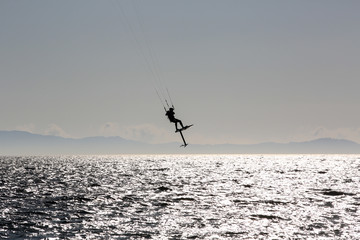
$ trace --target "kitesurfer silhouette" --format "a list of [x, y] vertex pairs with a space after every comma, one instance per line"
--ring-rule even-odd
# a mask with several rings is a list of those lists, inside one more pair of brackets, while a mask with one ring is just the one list
[[184, 126], [181, 120], [177, 119], [176, 119], [174, 115], [175, 115], [174, 109], [172, 106], [171, 109], [170, 107], [168, 111], [167, 109], [165, 116], [166, 115], [170, 121], [171, 122], [175, 123], [176, 131], [179, 131], [178, 127], [178, 123], [180, 123], [181, 127], [184, 128]]

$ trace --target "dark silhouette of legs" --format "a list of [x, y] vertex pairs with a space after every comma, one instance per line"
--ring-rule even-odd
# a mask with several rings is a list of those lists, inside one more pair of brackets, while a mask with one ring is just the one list
[[184, 128], [184, 126], [181, 120], [177, 119], [173, 119], [175, 120], [173, 121], [175, 124], [176, 130], [178, 130], [178, 122], [181, 126], [181, 128]]

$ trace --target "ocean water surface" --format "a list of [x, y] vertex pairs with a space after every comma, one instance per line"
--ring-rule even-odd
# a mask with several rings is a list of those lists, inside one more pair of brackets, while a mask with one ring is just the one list
[[360, 239], [360, 155], [148, 155], [125, 155], [123, 156], [64, 156], [42, 157], [0, 157], [0, 239], [345, 239]]

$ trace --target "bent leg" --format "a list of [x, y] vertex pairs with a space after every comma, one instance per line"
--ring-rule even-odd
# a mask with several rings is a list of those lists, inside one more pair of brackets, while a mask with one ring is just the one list
[[178, 123], [180, 123], [181, 127], [181, 128], [185, 128], [184, 127], [181, 120], [177, 119], [173, 119], [175, 120], [171, 121], [175, 123], [176, 130], [180, 130], [178, 128]]
[[181, 120], [177, 119], [176, 120], [176, 124], [179, 123], [180, 123], [181, 127], [184, 128], [184, 126]]
[[184, 128], [184, 126], [181, 120], [179, 120], [179, 122], [182, 128]]

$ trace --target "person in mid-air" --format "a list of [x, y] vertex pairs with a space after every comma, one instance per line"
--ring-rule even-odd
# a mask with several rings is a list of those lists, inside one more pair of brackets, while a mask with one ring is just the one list
[[170, 121], [171, 122], [175, 123], [176, 131], [176, 132], [180, 130], [178, 128], [178, 123], [180, 123], [181, 127], [184, 128], [182, 121], [178, 119], [176, 119], [174, 115], [175, 115], [174, 108], [172, 107], [171, 109], [170, 107], [168, 111], [166, 111], [166, 115]]

